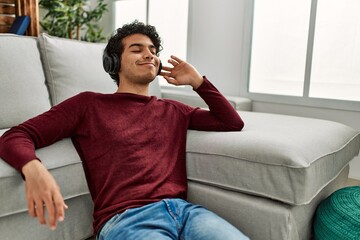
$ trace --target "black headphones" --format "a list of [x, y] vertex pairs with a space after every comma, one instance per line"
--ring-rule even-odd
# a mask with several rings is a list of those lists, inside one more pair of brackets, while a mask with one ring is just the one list
[[[105, 51], [104, 50], [103, 57], [103, 67], [106, 72], [110, 74], [118, 74], [118, 73], [120, 70], [120, 63], [119, 58], [115, 53], [111, 53], [110, 55]], [[158, 75], [161, 73], [162, 65], [161, 61], [160, 60], [159, 69], [157, 75]]]

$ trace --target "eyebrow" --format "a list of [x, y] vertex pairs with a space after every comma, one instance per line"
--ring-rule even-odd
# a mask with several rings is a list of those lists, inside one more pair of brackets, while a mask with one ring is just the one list
[[[129, 48], [134, 47], [145, 47], [145, 45], [143, 44], [138, 43], [134, 43], [130, 45]], [[155, 49], [157, 48], [153, 45], [149, 45], [149, 48], [151, 49]]]

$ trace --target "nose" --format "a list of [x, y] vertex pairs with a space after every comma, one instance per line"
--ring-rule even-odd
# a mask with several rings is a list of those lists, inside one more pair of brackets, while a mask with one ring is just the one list
[[145, 59], [153, 59], [154, 57], [154, 56], [150, 49], [146, 49], [144, 55]]

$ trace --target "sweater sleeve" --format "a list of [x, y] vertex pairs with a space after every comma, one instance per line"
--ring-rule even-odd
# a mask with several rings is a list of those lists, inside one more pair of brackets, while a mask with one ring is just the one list
[[243, 121], [237, 112], [229, 102], [211, 83], [205, 76], [204, 81], [200, 87], [195, 90], [204, 101], [205, 101], [209, 108], [209, 110], [200, 109], [196, 109], [193, 113], [190, 120], [189, 127], [190, 129], [208, 131], [240, 131], [244, 125]]
[[84, 112], [89, 98], [89, 93], [82, 93], [71, 98], [53, 107], [48, 111], [17, 126], [12, 128], [3, 134], [0, 139], [0, 157], [2, 158], [13, 167], [20, 172], [23, 166], [28, 162], [34, 159], [39, 159], [35, 153], [35, 149], [47, 146], [66, 137], [70, 137], [74, 134], [76, 127], [79, 123]]

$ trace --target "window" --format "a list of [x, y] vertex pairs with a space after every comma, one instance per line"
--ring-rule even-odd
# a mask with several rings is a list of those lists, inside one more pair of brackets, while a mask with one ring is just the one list
[[259, 0], [255, 2], [252, 44], [250, 82], [250, 92], [277, 94], [284, 95], [301, 96], [303, 92], [303, 84], [306, 60], [307, 37], [310, 13], [310, 0], [297, 0], [293, 1], [285, 0]]
[[[122, 26], [123, 24], [131, 22], [137, 19], [141, 21], [155, 26], [162, 40], [163, 49], [160, 53], [160, 59], [165, 65], [170, 56], [171, 55], [175, 55], [184, 60], [187, 58], [187, 44], [188, 10], [188, 0], [120, 0], [115, 2], [115, 29]], [[168, 85], [166, 81], [162, 78], [159, 78], [161, 86]]]
[[255, 93], [328, 99], [334, 99], [356, 101], [360, 101], [360, 0], [349, 0], [345, 1], [337, 0], [257, 0], [254, 4], [254, 13], [252, 42], [250, 66], [249, 93]]
[[310, 97], [314, 97], [329, 98], [360, 101], [360, 7], [360, 0], [348, 0], [344, 1], [338, 0], [319, 0], [317, 6], [314, 42], [314, 47], [312, 61], [310, 89]]

